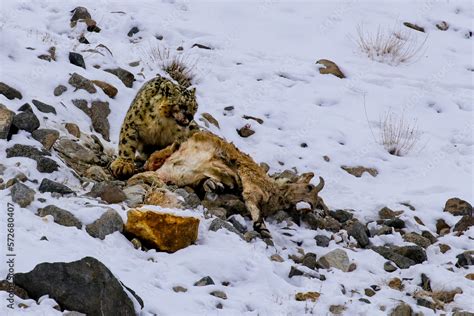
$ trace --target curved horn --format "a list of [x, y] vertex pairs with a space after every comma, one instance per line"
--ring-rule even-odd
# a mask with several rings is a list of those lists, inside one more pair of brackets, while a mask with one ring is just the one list
[[319, 177], [320, 181], [319, 183], [315, 188], [318, 194], [324, 187], [325, 183], [324, 179], [321, 176]]

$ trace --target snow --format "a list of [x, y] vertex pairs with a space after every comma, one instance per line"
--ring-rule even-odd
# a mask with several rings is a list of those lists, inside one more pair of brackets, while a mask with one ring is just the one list
[[[181, 45], [187, 58], [195, 63], [197, 93], [200, 113], [209, 112], [220, 122], [220, 129], [210, 126], [212, 131], [232, 142], [256, 160], [270, 164], [270, 173], [296, 167], [299, 172], [312, 171], [326, 180], [326, 186], [320, 194], [331, 209], [352, 209], [363, 223], [378, 219], [378, 210], [384, 206], [405, 211], [401, 217], [410, 231], [420, 232], [426, 228], [413, 221], [417, 215], [431, 232], [436, 232], [436, 220], [442, 218], [451, 226], [460, 219], [441, 211], [447, 199], [455, 196], [473, 203], [473, 38], [465, 39], [465, 33], [472, 30], [473, 8], [468, 1], [386, 2], [382, 4], [366, 1], [285, 2], [275, 1], [138, 1], [134, 2], [82, 1], [19, 2], [10, 0], [0, 3], [0, 72], [2, 81], [22, 92], [23, 100], [9, 100], [0, 95], [0, 101], [14, 111], [33, 98], [55, 106], [58, 114], [48, 116], [36, 111], [43, 128], [53, 128], [65, 133], [64, 122], [74, 122], [86, 133], [91, 132], [90, 119], [71, 103], [71, 99], [93, 99], [83, 90], [76, 91], [66, 83], [70, 74], [76, 72], [88, 78], [107, 81], [120, 90], [113, 100], [99, 90], [93, 97], [110, 103], [111, 142], [102, 141], [109, 150], [115, 150], [121, 123], [131, 101], [142, 84], [161, 70], [149, 57], [150, 47], [169, 47], [172, 53]], [[35, 202], [26, 208], [15, 207], [16, 272], [27, 272], [40, 262], [73, 261], [86, 256], [96, 257], [145, 301], [142, 315], [327, 315], [330, 304], [346, 305], [345, 315], [385, 315], [402, 300], [426, 315], [435, 315], [433, 311], [418, 306], [405, 292], [413, 293], [421, 273], [427, 273], [436, 289], [462, 288], [464, 292], [446, 307], [448, 312], [456, 308], [473, 311], [474, 284], [463, 275], [474, 272], [474, 268], [448, 270], [456, 255], [473, 247], [474, 232], [472, 228], [459, 238], [451, 234], [438, 239], [452, 248], [443, 255], [436, 244], [427, 249], [428, 262], [388, 274], [383, 270], [384, 258], [369, 250], [345, 249], [357, 270], [347, 273], [337, 270], [319, 271], [327, 276], [327, 281], [287, 276], [292, 263], [286, 256], [297, 253], [295, 242], [302, 242], [301, 249], [321, 256], [345, 244], [332, 241], [327, 249], [316, 246], [313, 236], [327, 233], [293, 225], [290, 238], [282, 234], [284, 225], [269, 220], [268, 227], [274, 237], [275, 247], [267, 247], [260, 239], [247, 244], [234, 234], [224, 231], [208, 232], [211, 219], [205, 219], [201, 209], [185, 211], [201, 219], [197, 244], [172, 254], [136, 250], [122, 234], [115, 233], [102, 240], [92, 238], [85, 231], [61, 226], [35, 215], [36, 208], [54, 204], [70, 211], [86, 225], [95, 220], [109, 207], [117, 209], [125, 220], [127, 208], [121, 205], [105, 205], [82, 196], [56, 199], [49, 194], [37, 193]], [[402, 25], [405, 20], [424, 26], [426, 34], [407, 29], [419, 41], [427, 40], [416, 61], [395, 66], [371, 60], [359, 51], [355, 41], [357, 26], [362, 24], [366, 30]], [[380, 120], [389, 110], [417, 121], [421, 134], [419, 145], [405, 157], [392, 156], [376, 141], [380, 131]], [[40, 146], [27, 132], [19, 132], [10, 142], [0, 141], [0, 160], [7, 168], [2, 177], [6, 181], [21, 171], [29, 177], [28, 185], [36, 190], [44, 175], [36, 172], [36, 162], [25, 158], [6, 158], [5, 149], [17, 143]], [[70, 29], [70, 11], [78, 5], [87, 7], [101, 29], [100, 33], [84, 33], [91, 44], [78, 44], [77, 37], [86, 30], [82, 23]], [[61, 315], [45, 297], [39, 305], [30, 300], [23, 302], [31, 307], [12, 312], [2, 303], [1, 313], [11, 315]], [[81, 193], [87, 193], [58, 157], [52, 156], [62, 167], [49, 176]], [[120, 66], [134, 73], [137, 80], [132, 88], [127, 88], [114, 76], [94, 67], [94, 63], [104, 68]], [[319, 73], [316, 61], [324, 58], [336, 62], [348, 78], [342, 79]], [[67, 53], [92, 48], [104, 44], [114, 55], [99, 47], [100, 53], [82, 52], [87, 65], [85, 70], [69, 63]], [[373, 167], [380, 171], [376, 178], [366, 174], [358, 179], [341, 169], [340, 165]], [[316, 291], [322, 294], [316, 303], [294, 301], [295, 292]], [[414, 279], [403, 292], [390, 289], [386, 284], [393, 277]], [[371, 238], [373, 244], [409, 244], [396, 234]], [[374, 283], [382, 288], [367, 304], [359, 301], [365, 289]], [[48, 63], [36, 57], [53, 45], [57, 47], [57, 61]], [[193, 283], [209, 274], [217, 285], [193, 288]], [[235, 130], [249, 123], [256, 134], [242, 139]], [[68, 91], [59, 97], [53, 96], [53, 90], [59, 83], [68, 86]], [[223, 301], [208, 294], [217, 289], [225, 291], [229, 299]], [[7, 189], [0, 192], [2, 210], [11, 199]], [[439, 31], [434, 24], [446, 20], [451, 27], [446, 31]], [[263, 118], [263, 124], [243, 119], [242, 114]], [[268, 259], [274, 252], [286, 259], [282, 264]], [[187, 293], [175, 293], [171, 288], [177, 285], [187, 287]], [[134, 25], [141, 31], [131, 38], [126, 35]], [[212, 50], [190, 48], [196, 43], [211, 46]], [[6, 214], [1, 212], [0, 225], [6, 227]], [[8, 267], [0, 264], [0, 275], [6, 275]], [[142, 60], [139, 67], [130, 67], [127, 63]], [[0, 292], [0, 301], [6, 302], [7, 292]], [[409, 202], [416, 210], [410, 210], [400, 202]], [[223, 111], [226, 106], [235, 106], [234, 111]], [[219, 301], [224, 305], [222, 310], [214, 308]], [[347, 294], [340, 293], [343, 284]], [[230, 286], [220, 285], [229, 280]]]

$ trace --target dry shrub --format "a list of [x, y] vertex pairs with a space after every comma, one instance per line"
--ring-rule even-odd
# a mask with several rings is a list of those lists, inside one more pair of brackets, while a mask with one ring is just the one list
[[414, 61], [420, 56], [427, 39], [426, 36], [420, 43], [412, 32], [394, 28], [390, 29], [384, 29], [379, 26], [376, 33], [366, 32], [360, 24], [357, 29], [357, 35], [356, 42], [360, 49], [370, 58], [375, 61], [387, 63], [391, 65], [396, 65], [409, 62]]
[[181, 85], [186, 88], [191, 86], [193, 81], [195, 77], [193, 70], [195, 66], [195, 62], [191, 61], [188, 57], [183, 54], [175, 53], [171, 53], [170, 49], [166, 48], [161, 48], [158, 46], [149, 47], [149, 48], [146, 52], [146, 56], [148, 61], [148, 65], [152, 70], [154, 65], [158, 65], [162, 70], [169, 74], [169, 76]]
[[381, 129], [380, 132], [380, 142], [389, 153], [396, 156], [405, 156], [417, 146], [419, 142], [421, 134], [418, 128], [416, 119], [411, 122], [405, 118], [404, 114], [398, 115], [389, 110], [380, 120]]

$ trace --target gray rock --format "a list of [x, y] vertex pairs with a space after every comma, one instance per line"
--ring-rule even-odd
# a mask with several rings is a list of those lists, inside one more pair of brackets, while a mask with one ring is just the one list
[[382, 219], [393, 219], [402, 214], [404, 212], [402, 211], [394, 211], [387, 207], [383, 207], [379, 212], [379, 218]]
[[61, 138], [56, 143], [54, 147], [57, 151], [61, 153], [70, 159], [74, 161], [78, 161], [86, 163], [93, 164], [98, 163], [98, 159], [94, 153], [94, 152], [77, 143], [72, 140], [65, 138]]
[[344, 250], [340, 249], [336, 249], [321, 257], [318, 261], [318, 264], [323, 267], [327, 269], [328, 268], [336, 268], [344, 272], [348, 272], [349, 271], [350, 263], [349, 258], [347, 254]]
[[108, 72], [118, 77], [123, 83], [126, 87], [131, 88], [133, 87], [133, 83], [135, 80], [134, 75], [130, 72], [124, 69], [120, 68], [115, 68], [113, 69], [105, 69], [104, 71]]
[[85, 171], [84, 176], [95, 181], [100, 182], [106, 181], [110, 179], [103, 167], [93, 165], [95, 166], [93, 166], [90, 167]]
[[226, 211], [226, 216], [230, 216], [236, 214], [243, 214], [247, 213], [247, 209], [245, 205], [236, 195], [228, 194], [222, 194], [220, 195], [212, 194], [217, 198], [213, 199], [209, 199], [210, 195], [208, 193], [202, 203], [203, 206], [209, 209], [220, 207], [224, 208]]
[[388, 261], [384, 263], [384, 270], [388, 272], [393, 272], [397, 270], [397, 267], [393, 265], [390, 261]]
[[238, 135], [244, 138], [250, 137], [251, 135], [255, 134], [255, 131], [251, 129], [251, 128], [250, 124], [246, 124], [246, 125], [237, 130]]
[[41, 183], [39, 187], [39, 191], [42, 193], [48, 192], [53, 193], [58, 193], [62, 195], [74, 193], [70, 188], [64, 185], [54, 181], [44, 178]]
[[129, 186], [123, 189], [123, 191], [126, 197], [126, 202], [128, 206], [132, 208], [137, 206], [141, 204], [143, 204], [145, 194], [146, 194], [147, 190], [142, 185], [136, 184], [138, 185]]
[[78, 53], [73, 52], [69, 52], [69, 60], [71, 64], [81, 67], [85, 69], [86, 69], [85, 63], [82, 55]]
[[86, 226], [86, 232], [93, 237], [98, 238], [103, 240], [108, 235], [113, 233], [117, 231], [122, 232], [123, 230], [123, 221], [120, 215], [114, 210], [110, 209], [104, 213], [101, 217], [92, 223]]
[[458, 232], [463, 232], [467, 230], [471, 227], [474, 226], [474, 217], [469, 215], [464, 215], [455, 225], [453, 229], [453, 231]]
[[426, 248], [431, 245], [431, 241], [428, 239], [416, 233], [412, 232], [410, 233], [406, 233], [403, 237], [404, 240], [408, 242], [411, 242], [415, 244], [424, 248]]
[[102, 182], [100, 183], [96, 183], [88, 194], [90, 196], [96, 198], [100, 198], [104, 201], [110, 204], [119, 203], [123, 201], [127, 198], [124, 192], [116, 185], [111, 182]]
[[384, 225], [395, 228], [396, 229], [400, 229], [405, 228], [405, 222], [399, 218], [395, 218], [391, 219], [384, 221]]
[[188, 289], [182, 286], [174, 286], [173, 289], [174, 292], [179, 293], [181, 292], [182, 293], [189, 291], [187, 290]]
[[40, 156], [35, 158], [35, 159], [37, 163], [37, 170], [42, 173], [51, 173], [58, 170], [59, 169], [59, 165], [53, 159], [46, 157], [45, 157]]
[[31, 298], [37, 300], [42, 296], [47, 295], [54, 300], [64, 309], [76, 311], [89, 315], [107, 315], [136, 316], [134, 304], [125, 291], [119, 280], [117, 280], [107, 267], [95, 258], [90, 257], [86, 257], [80, 260], [68, 263], [59, 262], [53, 263], [43, 263], [39, 264], [31, 271], [27, 273], [18, 273], [14, 275], [14, 282], [27, 291]]
[[59, 96], [63, 94], [63, 93], [67, 91], [67, 87], [63, 85], [58, 85], [54, 90], [53, 92], [54, 96]]
[[39, 128], [40, 124], [39, 120], [33, 112], [30, 112], [26, 111], [28, 112], [23, 112], [16, 114], [13, 118], [13, 125], [20, 130], [25, 130], [31, 133], [35, 130]]
[[33, 138], [41, 143], [45, 149], [49, 150], [54, 144], [59, 137], [59, 132], [55, 130], [51, 129], [38, 129], [32, 132], [32, 136]]
[[341, 210], [331, 211], [329, 212], [330, 216], [331, 216], [341, 223], [344, 223], [353, 218], [353, 214], [350, 212], [349, 211], [340, 209]]
[[241, 234], [245, 234], [247, 231], [247, 230], [246, 226], [245, 226], [239, 222], [235, 216], [231, 216], [228, 220]]
[[127, 35], [128, 37], [132, 37], [135, 34], [139, 32], [139, 28], [135, 26], [133, 27], [132, 27], [129, 31]]
[[310, 228], [315, 230], [318, 229], [325, 229], [334, 232], [338, 232], [341, 228], [341, 224], [335, 219], [329, 216], [323, 217], [319, 215], [312, 213], [308, 213], [303, 216], [303, 220], [310, 226]]
[[466, 267], [474, 265], [474, 250], [468, 250], [456, 256], [457, 260], [456, 266], [459, 267]]
[[22, 94], [17, 90], [2, 82], [0, 82], [0, 94], [3, 94], [7, 99], [12, 100], [16, 98], [18, 99], [22, 99]]
[[11, 189], [12, 201], [24, 208], [31, 204], [34, 200], [35, 195], [35, 191], [24, 184], [18, 182], [13, 185]]
[[66, 210], [60, 208], [53, 205], [49, 205], [45, 207], [38, 210], [37, 215], [41, 217], [46, 217], [44, 216], [50, 215], [54, 218], [54, 222], [60, 225], [70, 227], [75, 227], [81, 230], [82, 224], [73, 214]]
[[394, 251], [399, 254], [412, 260], [418, 264], [420, 264], [427, 260], [426, 252], [425, 251], [422, 247], [418, 246], [403, 246], [399, 247], [395, 247]]
[[8, 158], [15, 157], [25, 157], [33, 159], [35, 159], [40, 156], [49, 156], [51, 155], [48, 151], [44, 150], [40, 150], [32, 146], [19, 144], [15, 144], [15, 145], [9, 148], [7, 148], [6, 153], [7, 153], [6, 157]]
[[109, 103], [100, 101], [93, 101], [90, 110], [90, 115], [92, 122], [92, 126], [95, 131], [101, 134], [106, 141], [110, 141], [110, 125], [107, 117], [110, 113]]
[[262, 236], [257, 232], [253, 230], [252, 231], [248, 231], [245, 233], [244, 233], [243, 237], [245, 241], [250, 242], [254, 239], [259, 238]]
[[243, 236], [242, 235], [233, 225], [226, 221], [219, 218], [215, 218], [211, 223], [209, 227], [209, 230], [215, 232], [221, 229], [225, 229], [231, 232], [236, 234], [242, 238], [243, 240]]
[[97, 90], [92, 82], [88, 79], [76, 73], [73, 73], [70, 78], [68, 82], [70, 85], [76, 88], [76, 90], [81, 89], [82, 89], [92, 94], [97, 92]]
[[360, 247], [364, 248], [369, 245], [370, 241], [369, 240], [369, 233], [365, 225], [357, 221], [354, 222], [350, 224], [346, 228], [347, 231], [349, 236], [351, 236], [355, 239], [356, 239]]
[[72, 10], [71, 13], [73, 13], [73, 14], [70, 21], [72, 26], [74, 26], [76, 25], [72, 23], [77, 23], [78, 19], [79, 20], [91, 19], [91, 16], [87, 9], [84, 7], [79, 6]]
[[206, 276], [202, 278], [193, 284], [195, 285], [193, 286], [202, 286], [213, 285], [215, 284], [213, 280], [210, 276]]
[[421, 276], [421, 284], [418, 286], [421, 286], [423, 290], [432, 292], [431, 283], [431, 282], [429, 278], [426, 274], [422, 273]]
[[67, 123], [66, 122], [65, 127], [68, 132], [68, 133], [77, 138], [80, 138], [81, 134], [80, 129], [78, 125], [73, 123]]
[[406, 269], [413, 265], [421, 263], [427, 259], [425, 251], [421, 247], [417, 246], [406, 246], [402, 247], [390, 246], [380, 246], [376, 247], [372, 247], [371, 249], [379, 254], [385, 258], [385, 259], [390, 260], [395, 263], [398, 267], [402, 269]]
[[304, 275], [304, 272], [300, 270], [294, 266], [293, 265], [290, 269], [290, 271], [288, 277], [291, 278], [295, 276], [300, 276]]
[[301, 261], [301, 264], [313, 270], [316, 269], [317, 265], [317, 257], [315, 253], [313, 253], [309, 252], [304, 255]]
[[317, 246], [324, 247], [328, 247], [331, 239], [329, 237], [322, 235], [318, 235], [313, 238], [317, 241], [316, 242]]
[[423, 230], [421, 236], [422, 236], [428, 239], [431, 243], [432, 244], [436, 243], [438, 241], [436, 237], [430, 232], [426, 230]]
[[46, 113], [50, 113], [57, 114], [55, 108], [52, 106], [37, 100], [32, 100], [33, 105], [41, 112]]
[[9, 140], [11, 139], [11, 135], [14, 133], [14, 129], [12, 129], [13, 117], [14, 119], [15, 114], [14, 112], [9, 110], [7, 107], [2, 104], [0, 104], [0, 139], [4, 139]]
[[223, 219], [221, 220], [226, 220], [227, 216], [227, 212], [224, 208], [220, 207], [215, 207], [210, 209], [209, 210], [208, 208], [207, 213], [218, 218]]
[[411, 307], [407, 304], [405, 303], [401, 303], [395, 307], [390, 313], [389, 315], [392, 316], [413, 316], [414, 314]]
[[284, 221], [291, 220], [291, 216], [286, 212], [282, 210], [279, 210], [273, 217], [273, 219], [278, 223], [282, 223]]
[[210, 295], [226, 300], [227, 298], [227, 296], [225, 292], [218, 290], [214, 291], [213, 290], [210, 294]]
[[183, 197], [185, 206], [188, 208], [195, 208], [201, 204], [201, 201], [195, 192], [187, 192], [189, 191], [183, 188], [179, 188], [174, 191], [175, 195], [176, 194], [182, 197]]
[[33, 112], [33, 110], [30, 104], [28, 103], [26, 103], [22, 105], [18, 110], [18, 111], [25, 112]]

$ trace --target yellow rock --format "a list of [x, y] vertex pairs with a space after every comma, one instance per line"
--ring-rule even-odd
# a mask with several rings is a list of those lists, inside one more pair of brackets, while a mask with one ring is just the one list
[[182, 202], [178, 199], [178, 195], [168, 190], [163, 188], [159, 188], [152, 191], [147, 194], [144, 201], [145, 204], [152, 205], [160, 206], [164, 208], [182, 208]]
[[317, 301], [320, 296], [320, 293], [316, 292], [308, 292], [302, 293], [304, 292], [300, 292], [295, 295], [295, 299], [298, 301], [305, 301], [310, 300], [314, 302]]
[[117, 88], [116, 88], [112, 85], [103, 81], [97, 80], [92, 80], [93, 83], [97, 86], [103, 90], [103, 92], [111, 98], [114, 98], [117, 94], [118, 92]]
[[199, 219], [192, 217], [183, 217], [167, 213], [162, 213], [149, 210], [142, 210], [132, 209], [127, 214], [128, 218], [125, 227], [125, 232], [138, 238], [148, 246], [163, 251], [170, 252], [174, 252], [190, 245], [197, 240], [198, 233]]
[[329, 60], [325, 59], [321, 59], [316, 62], [316, 63], [324, 66], [326, 67], [319, 68], [319, 72], [322, 74], [331, 74], [342, 79], [343, 78], [345, 78], [345, 76], [339, 68], [335, 63]]

